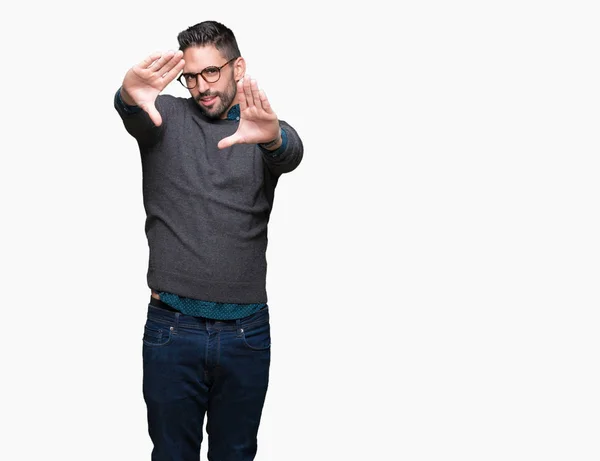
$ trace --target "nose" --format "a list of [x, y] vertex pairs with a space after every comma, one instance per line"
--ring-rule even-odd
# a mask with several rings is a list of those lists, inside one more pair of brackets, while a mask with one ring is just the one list
[[198, 75], [197, 78], [197, 88], [199, 92], [199, 93], [203, 93], [209, 89], [209, 84], [201, 77], [203, 76]]

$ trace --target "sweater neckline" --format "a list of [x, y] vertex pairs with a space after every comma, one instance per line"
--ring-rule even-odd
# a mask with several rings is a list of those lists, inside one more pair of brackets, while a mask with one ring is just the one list
[[[198, 105], [192, 97], [188, 98], [189, 104], [193, 106], [193, 110], [196, 115], [204, 121], [208, 123], [220, 125], [230, 125], [235, 123], [239, 123], [239, 104], [232, 106], [228, 113], [228, 118], [224, 119], [214, 119], [210, 118], [203, 114], [201, 110]], [[234, 117], [238, 117], [237, 119]]]

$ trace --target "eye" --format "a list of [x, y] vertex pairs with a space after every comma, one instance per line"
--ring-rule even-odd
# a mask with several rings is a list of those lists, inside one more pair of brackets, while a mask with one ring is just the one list
[[215, 67], [209, 67], [211, 68], [206, 68], [203, 72], [204, 75], [209, 77], [217, 75], [219, 73], [219, 69]]
[[189, 82], [195, 79], [195, 75], [193, 74], [184, 74], [183, 77], [184, 75], [185, 80]]

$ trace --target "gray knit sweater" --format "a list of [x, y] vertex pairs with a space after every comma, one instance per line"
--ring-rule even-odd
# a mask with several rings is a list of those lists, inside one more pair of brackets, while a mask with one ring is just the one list
[[146, 215], [145, 230], [149, 247], [148, 284], [150, 288], [200, 300], [231, 303], [267, 303], [266, 282], [267, 225], [273, 205], [275, 188], [281, 174], [294, 170], [302, 160], [303, 146], [298, 134], [289, 124], [280, 120], [280, 125], [287, 135], [287, 147], [279, 155], [273, 156], [254, 144], [241, 144], [220, 150], [216, 143], [236, 131], [239, 122], [232, 120], [211, 120], [204, 116], [193, 99], [160, 95], [155, 102], [163, 120], [162, 126], [156, 128], [145, 112], [128, 113], [115, 103], [115, 107], [122, 119], [126, 129], [137, 141], [141, 156], [143, 180], [143, 198]]

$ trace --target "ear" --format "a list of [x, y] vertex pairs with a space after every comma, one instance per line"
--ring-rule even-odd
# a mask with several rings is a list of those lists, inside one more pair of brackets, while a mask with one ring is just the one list
[[244, 77], [246, 70], [246, 65], [245, 61], [243, 57], [239, 57], [234, 63], [234, 78], [236, 82], [238, 82]]

